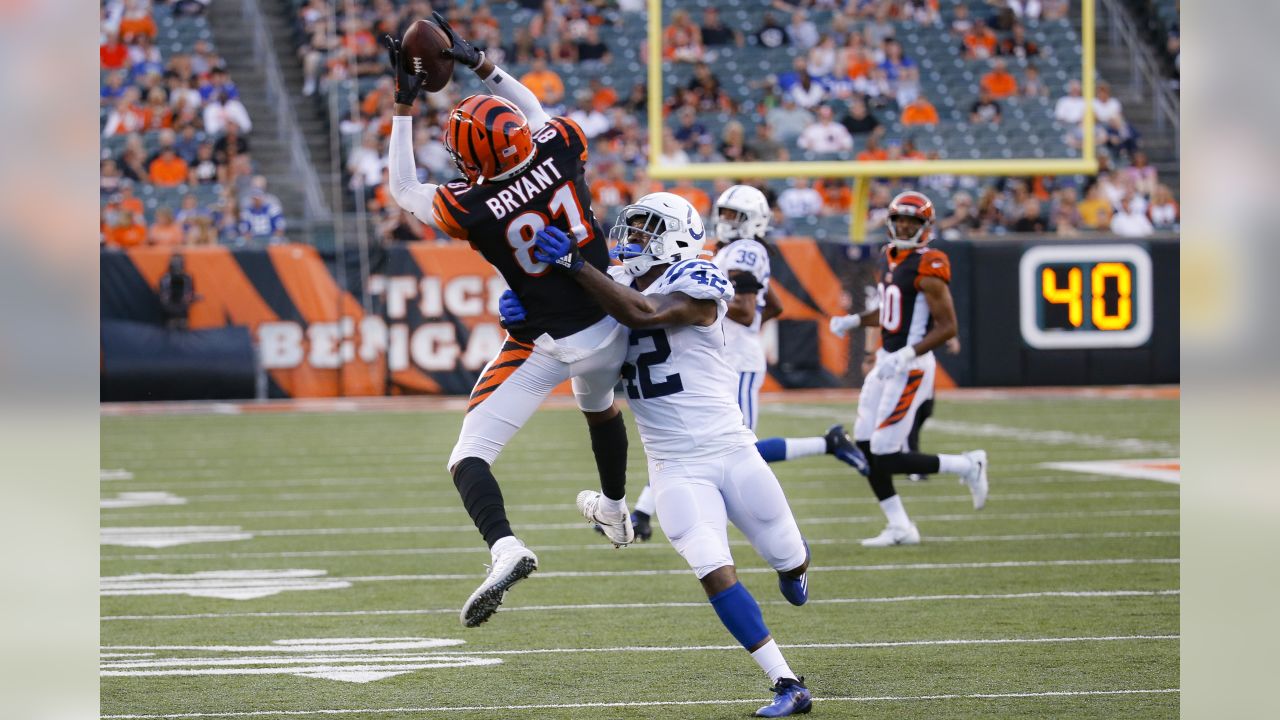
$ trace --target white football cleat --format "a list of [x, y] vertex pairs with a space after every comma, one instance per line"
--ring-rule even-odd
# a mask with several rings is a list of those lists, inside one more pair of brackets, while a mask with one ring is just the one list
[[517, 544], [496, 556], [485, 580], [471, 595], [461, 609], [460, 618], [465, 627], [476, 627], [489, 619], [503, 602], [505, 592], [517, 582], [529, 576], [538, 566], [537, 556], [525, 546]]
[[889, 524], [878, 536], [861, 540], [861, 545], [865, 547], [890, 547], [898, 545], [917, 545], [921, 543], [921, 537], [915, 525], [911, 524], [905, 527]]
[[585, 490], [578, 494], [576, 502], [579, 510], [590, 523], [596, 524], [606, 537], [617, 547], [622, 547], [634, 542], [635, 534], [629, 511], [624, 504], [620, 514], [608, 514], [600, 508], [603, 497], [600, 492]]
[[988, 462], [985, 450], [976, 450], [965, 453], [972, 463], [970, 471], [961, 476], [960, 482], [968, 487], [973, 497], [973, 505], [975, 510], [980, 510], [984, 507], [988, 494]]

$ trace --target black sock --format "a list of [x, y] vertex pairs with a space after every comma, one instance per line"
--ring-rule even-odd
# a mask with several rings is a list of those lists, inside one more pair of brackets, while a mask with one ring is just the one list
[[924, 454], [911, 452], [901, 452], [885, 455], [877, 456], [878, 463], [892, 474], [933, 474], [939, 472], [940, 461], [937, 455]]
[[922, 427], [925, 422], [932, 414], [935, 401], [931, 398], [922, 403], [918, 409], [915, 418], [912, 429], [908, 436], [908, 447], [910, 452], [918, 453], [920, 448], [919, 441], [919, 437]]
[[868, 481], [878, 501], [882, 501], [896, 494], [892, 479], [892, 473], [887, 470], [876, 456], [872, 454], [869, 441], [860, 441], [856, 444], [866, 457], [869, 465]]
[[627, 433], [622, 413], [618, 412], [613, 418], [598, 424], [589, 424], [589, 430], [593, 452], [599, 474], [602, 494], [612, 500], [620, 500], [625, 496], [628, 441]]
[[507, 518], [501, 491], [488, 463], [478, 458], [468, 457], [455, 464], [453, 471], [453, 479], [466, 509], [486, 542], [490, 547], [501, 538], [514, 535]]

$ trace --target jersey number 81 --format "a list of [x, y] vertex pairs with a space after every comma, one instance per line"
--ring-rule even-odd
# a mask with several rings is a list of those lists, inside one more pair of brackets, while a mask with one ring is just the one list
[[526, 211], [510, 221], [506, 231], [507, 241], [519, 266], [527, 275], [540, 276], [547, 272], [549, 265], [534, 258], [535, 240], [536, 233], [547, 227], [553, 218], [563, 218], [581, 247], [593, 238], [592, 228], [585, 220], [583, 208], [577, 197], [574, 185], [570, 181], [556, 189], [548, 204], [551, 217], [535, 210]]

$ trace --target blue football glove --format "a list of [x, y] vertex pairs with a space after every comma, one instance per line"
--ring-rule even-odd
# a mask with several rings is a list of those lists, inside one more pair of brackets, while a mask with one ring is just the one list
[[526, 311], [514, 291], [508, 289], [501, 296], [498, 304], [501, 324], [505, 328], [524, 322], [526, 318]]
[[549, 226], [535, 234], [535, 244], [534, 259], [551, 264], [555, 267], [571, 274], [575, 274], [580, 271], [585, 262], [576, 242], [560, 229], [553, 226]]

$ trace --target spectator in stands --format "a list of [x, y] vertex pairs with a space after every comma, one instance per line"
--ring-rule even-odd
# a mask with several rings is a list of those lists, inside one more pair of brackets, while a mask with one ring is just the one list
[[196, 219], [200, 217], [208, 217], [210, 214], [209, 210], [201, 206], [199, 198], [194, 193], [187, 193], [182, 196], [178, 212], [175, 217], [176, 221], [182, 225], [184, 232], [190, 234]]
[[139, 92], [136, 87], [128, 87], [124, 91], [108, 116], [102, 132], [102, 138], [108, 138], [117, 135], [133, 133], [143, 130], [146, 120], [146, 116], [142, 107], [138, 104]]
[[712, 5], [704, 9], [702, 25], [700, 29], [703, 43], [706, 47], [716, 47], [732, 45], [739, 47], [743, 47], [745, 43], [742, 33], [726, 26], [720, 17], [716, 6]]
[[972, 60], [983, 60], [989, 58], [995, 54], [997, 43], [997, 38], [995, 34], [987, 25], [983, 19], [977, 18], [969, 32], [964, 35], [963, 43], [965, 56]]
[[807, 67], [800, 70], [798, 80], [787, 93], [790, 98], [794, 100], [796, 104], [805, 109], [811, 110], [822, 102], [826, 94], [824, 88], [809, 75]]
[[415, 134], [414, 151], [418, 165], [426, 169], [429, 177], [439, 178], [450, 177], [457, 172], [451, 155], [442, 140], [442, 130], [439, 123], [415, 123], [414, 130]]
[[160, 206], [156, 211], [154, 220], [149, 230], [149, 244], [160, 246], [178, 246], [184, 243], [184, 232], [181, 223], [176, 221], [172, 209], [167, 206]]
[[128, 59], [130, 76], [136, 82], [140, 81], [147, 76], [153, 74], [162, 74], [164, 70], [163, 57], [160, 51], [147, 36], [134, 37], [128, 45]]
[[1111, 94], [1111, 86], [1106, 81], [1098, 83], [1094, 103], [1095, 120], [1101, 125], [1109, 125], [1114, 117], [1123, 117], [1123, 109], [1120, 101]]
[[412, 242], [421, 241], [426, 238], [427, 227], [409, 213], [393, 203], [383, 209], [381, 218], [376, 227], [376, 235], [384, 245], [390, 245], [400, 242]]
[[1055, 204], [1051, 211], [1051, 224], [1058, 236], [1069, 237], [1078, 236], [1080, 232], [1080, 218], [1075, 187], [1066, 187], [1059, 190], [1055, 195]]
[[792, 46], [802, 51], [807, 51], [818, 44], [820, 37], [817, 27], [810, 19], [807, 13], [803, 10], [797, 10], [792, 13], [790, 23], [786, 28], [786, 32]]
[[1100, 184], [1096, 182], [1086, 190], [1085, 199], [1079, 203], [1078, 210], [1082, 227], [1091, 230], [1096, 230], [1109, 227], [1112, 215], [1112, 204], [1106, 197]]
[[203, 120], [206, 133], [213, 135], [218, 135], [229, 132], [229, 126], [235, 124], [238, 130], [247, 133], [252, 131], [252, 123], [245, 107], [239, 100], [231, 97], [224, 93], [219, 93], [204, 106], [203, 113]]
[[950, 33], [956, 38], [962, 41], [969, 35], [973, 28], [974, 24], [970, 16], [969, 9], [967, 5], [961, 2], [955, 4], [953, 12], [952, 20], [949, 26]]
[[647, 86], [643, 83], [634, 83], [632, 88], [622, 106], [629, 112], [638, 116], [643, 116], [647, 111], [648, 104], [647, 91]]
[[912, 68], [916, 66], [915, 62], [904, 54], [901, 44], [895, 39], [891, 37], [885, 39], [882, 44], [884, 59], [879, 63], [879, 67], [884, 70], [886, 76], [891, 83], [897, 83], [905, 68]]
[[776, 203], [783, 217], [789, 220], [811, 218], [819, 216], [823, 209], [823, 198], [821, 194], [811, 187], [807, 178], [797, 176], [791, 179], [789, 187], [781, 192]]
[[747, 149], [746, 160], [770, 162], [790, 160], [789, 154], [785, 147], [773, 138], [773, 129], [769, 122], [758, 122], [755, 127], [755, 134]]
[[100, 160], [100, 194], [101, 198], [106, 199], [117, 193], [124, 179], [115, 160], [109, 157]]
[[853, 137], [869, 134], [882, 125], [877, 118], [869, 111], [865, 99], [859, 95], [855, 95], [848, 102], [848, 112], [840, 121]]
[[901, 148], [901, 160], [920, 161], [928, 159], [930, 157], [917, 148], [914, 138], [908, 137], [902, 141]]
[[241, 232], [240, 213], [236, 199], [233, 193], [227, 190], [215, 206], [211, 214], [211, 220], [213, 227], [217, 234], [217, 239], [220, 244], [237, 245], [243, 244], [245, 237]]
[[916, 99], [904, 107], [899, 121], [905, 126], [925, 125], [930, 126], [936, 126], [939, 122], [939, 117], [936, 109], [922, 93]]
[[895, 100], [898, 107], [903, 108], [915, 101], [920, 95], [920, 88], [919, 69], [915, 64], [901, 68], [896, 84], [896, 95]]
[[217, 244], [218, 239], [217, 231], [210, 216], [206, 214], [194, 217], [185, 233], [185, 243], [190, 246], [205, 246]]
[[999, 42], [999, 54], [1024, 59], [1031, 58], [1039, 55], [1039, 47], [1033, 42], [1026, 39], [1025, 28], [1019, 23], [1013, 26], [1011, 34]]
[[194, 161], [190, 166], [187, 181], [190, 185], [208, 185], [220, 182], [220, 170], [214, 159], [214, 152], [212, 143], [205, 142], [200, 144], [197, 150], [197, 155]]
[[734, 101], [724, 89], [720, 81], [707, 64], [703, 62], [695, 65], [693, 76], [686, 87], [694, 96], [697, 109], [701, 112], [734, 112], [736, 108]]
[[545, 53], [539, 51], [534, 58], [530, 71], [520, 78], [520, 82], [532, 92], [544, 106], [557, 106], [563, 101], [565, 90], [564, 84], [559, 74], [549, 68], [546, 59]]
[[1122, 115], [1116, 115], [1111, 118], [1109, 122], [1099, 125], [1103, 147], [1115, 157], [1132, 157], [1136, 153], [1139, 139], [1135, 130], [1125, 119]]
[[990, 98], [997, 100], [1008, 98], [1017, 94], [1017, 82], [1015, 77], [1008, 71], [1006, 62], [1002, 59], [997, 59], [992, 62], [992, 69], [987, 73], [983, 75], [980, 81], [980, 86]]
[[125, 11], [120, 23], [118, 31], [121, 37], [139, 36], [154, 40], [157, 34], [158, 30], [150, 11], [150, 3], [145, 0], [130, 0], [126, 4]]
[[992, 98], [989, 90], [984, 86], [980, 90], [978, 99], [972, 104], [970, 112], [970, 123], [975, 124], [999, 124], [1002, 119], [1002, 109], [1000, 104]]
[[576, 44], [577, 53], [579, 62], [609, 64], [612, 60], [612, 56], [606, 43], [601, 40], [598, 29], [593, 26], [588, 28], [585, 37]]
[[[665, 165], [687, 165], [690, 161], [689, 156], [676, 134], [670, 127], [664, 127], [659, 163]], [[690, 138], [697, 138], [691, 134]]]
[[884, 161], [889, 159], [889, 155], [887, 150], [880, 145], [881, 141], [885, 132], [883, 127], [881, 127], [871, 133], [867, 138], [864, 148], [856, 155], [856, 159], [860, 162]]
[[851, 81], [866, 77], [875, 65], [874, 58], [865, 45], [862, 34], [852, 33], [849, 36], [849, 43], [845, 50], [845, 74]]
[[632, 190], [625, 177], [624, 167], [620, 164], [615, 163], [610, 165], [601, 173], [601, 177], [591, 184], [591, 190], [594, 206], [602, 217], [613, 218], [622, 207], [631, 203], [633, 199]]
[[1042, 207], [1039, 199], [1033, 196], [1027, 196], [1022, 202], [1020, 215], [1010, 228], [1013, 232], [1028, 233], [1042, 233], [1047, 231], [1048, 227], [1042, 215]]
[[202, 78], [210, 74], [215, 68], [225, 66], [225, 61], [215, 53], [209, 42], [205, 40], [197, 40], [194, 45], [190, 57], [192, 75]]
[[229, 99], [239, 99], [238, 88], [230, 78], [225, 68], [221, 66], [217, 66], [211, 69], [206, 79], [199, 85], [199, 92], [204, 102], [209, 102], [215, 99], [220, 95], [224, 95]]
[[1085, 108], [1085, 103], [1082, 95], [1081, 84], [1079, 80], [1071, 80], [1068, 85], [1067, 94], [1057, 100], [1054, 112], [1055, 119], [1064, 125], [1073, 126], [1079, 125], [1083, 120]]
[[814, 188], [823, 197], [823, 215], [835, 215], [846, 213], [850, 210], [852, 196], [848, 181], [843, 178], [825, 178], [817, 181]]
[[1163, 184], [1157, 184], [1148, 211], [1151, 222], [1155, 229], [1162, 230], [1177, 230], [1179, 223], [1179, 207], [1172, 195], [1170, 188]]
[[789, 143], [799, 136], [802, 131], [814, 120], [813, 115], [806, 109], [798, 105], [793, 97], [785, 94], [780, 105], [769, 110], [766, 114], [766, 122], [771, 125], [778, 140], [784, 144]]
[[1029, 64], [1025, 69], [1024, 79], [1020, 86], [1019, 93], [1022, 97], [1031, 98], [1048, 97], [1048, 89], [1041, 77], [1037, 67]]
[[[863, 35], [869, 48], [882, 49], [884, 40], [894, 36], [895, 28], [891, 21], [891, 14], [897, 10], [896, 6], [890, 2], [881, 2], [875, 6], [873, 15], [863, 26]], [[877, 63], [883, 61], [885, 57], [882, 55], [876, 58]]]
[[114, 106], [118, 100], [122, 98], [128, 87], [125, 83], [125, 74], [119, 71], [107, 73], [100, 89], [100, 104], [103, 106]]
[[945, 240], [957, 240], [977, 230], [980, 225], [974, 205], [972, 196], [967, 192], [959, 191], [952, 198], [952, 212], [938, 222], [939, 233], [941, 238]]
[[711, 139], [706, 138], [697, 144], [695, 151], [690, 157], [690, 162], [694, 164], [716, 163], [725, 162], [725, 158], [717, 151], [716, 146]]
[[147, 237], [147, 229], [142, 213], [126, 209], [121, 209], [116, 214], [116, 223], [107, 229], [106, 240], [108, 245], [122, 249], [140, 246], [146, 243]]
[[359, 146], [354, 147], [348, 157], [346, 168], [351, 177], [349, 187], [356, 195], [359, 202], [365, 202], [371, 197], [374, 190], [382, 181], [385, 160], [381, 151], [381, 144], [378, 135], [373, 132], [366, 132]]
[[221, 168], [229, 168], [239, 157], [249, 155], [249, 144], [247, 139], [242, 135], [240, 126], [234, 120], [226, 125], [224, 134], [214, 142], [214, 160]]
[[817, 78], [828, 78], [834, 75], [840, 54], [833, 36], [828, 34], [823, 36], [819, 42], [809, 50], [807, 57], [807, 64], [806, 68], [810, 76]]
[[617, 92], [612, 87], [601, 82], [600, 78], [592, 77], [589, 81], [588, 90], [590, 94], [592, 108], [602, 112], [606, 112], [618, 105], [619, 99]]
[[668, 191], [683, 198], [692, 204], [697, 212], [704, 217], [710, 212], [711, 206], [710, 198], [705, 191], [693, 184], [693, 180], [681, 179]]
[[825, 154], [849, 152], [853, 150], [853, 139], [845, 127], [834, 120], [834, 114], [831, 107], [826, 105], [820, 105], [817, 110], [817, 121], [806, 128], [797, 139], [797, 144], [802, 148], [814, 153]]
[[273, 208], [266, 202], [266, 198], [263, 193], [255, 191], [250, 193], [248, 203], [242, 211], [240, 231], [242, 235], [255, 240], [266, 241], [273, 244], [285, 242], [285, 219], [278, 208]]
[[879, 108], [890, 108], [895, 98], [894, 86], [889, 82], [886, 71], [882, 67], [876, 66], [871, 69], [867, 76], [860, 78], [854, 82], [854, 90], [862, 94], [869, 105]]
[[1117, 210], [1110, 221], [1110, 231], [1122, 237], [1143, 237], [1151, 235], [1154, 231], [1154, 227], [1146, 214], [1135, 209], [1135, 197], [1130, 193], [1123, 197]]
[[576, 94], [576, 108], [569, 113], [569, 117], [575, 121], [589, 140], [593, 140], [611, 129], [611, 121], [606, 114], [594, 108], [590, 91], [583, 89]]
[[738, 162], [746, 160], [748, 155], [748, 150], [746, 144], [745, 129], [741, 122], [733, 120], [726, 124], [721, 134], [721, 141], [717, 149], [718, 153], [727, 161]]
[[663, 50], [665, 59], [677, 62], [698, 62], [704, 60], [705, 49], [702, 43], [700, 27], [693, 22], [688, 12], [684, 10], [676, 10], [672, 15], [672, 23], [663, 31]]
[[1019, 20], [1028, 21], [1036, 21], [1040, 18], [1042, 10], [1040, 0], [1007, 0], [1008, 7]]
[[121, 41], [119, 33], [108, 34], [108, 39], [100, 45], [100, 69], [106, 71], [113, 71], [120, 70], [126, 67], [128, 59], [128, 47]]
[[145, 182], [149, 180], [148, 161], [141, 135], [135, 133], [128, 136], [123, 149], [119, 157], [119, 164], [122, 175], [128, 180], [135, 182]]
[[762, 25], [754, 34], [758, 45], [763, 48], [774, 49], [789, 45], [791, 41], [787, 30], [772, 12], [765, 12], [762, 19]]
[[686, 106], [680, 109], [677, 114], [677, 126], [674, 132], [674, 138], [684, 149], [690, 149], [694, 147], [704, 139], [710, 139], [711, 136], [706, 126], [698, 119], [696, 111], [693, 107]]
[[161, 149], [157, 158], [151, 161], [149, 168], [149, 174], [150, 182], [158, 187], [175, 187], [187, 181], [189, 168], [186, 162], [176, 155], [171, 145]]

